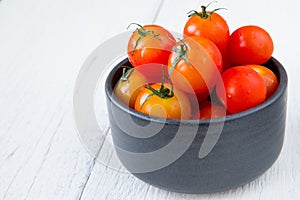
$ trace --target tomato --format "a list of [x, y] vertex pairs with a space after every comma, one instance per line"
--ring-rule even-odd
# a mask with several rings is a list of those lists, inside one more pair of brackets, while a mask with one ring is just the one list
[[273, 42], [271, 37], [268, 32], [261, 28], [257, 26], [248, 25], [250, 26], [244, 26], [239, 28], [232, 33], [229, 40], [227, 49], [230, 62], [235, 65], [258, 64], [259, 65], [264, 63], [270, 59], [272, 55], [274, 47], [273, 46]]
[[220, 73], [222, 70], [222, 56], [219, 50], [215, 44], [210, 40], [203, 37], [194, 36], [190, 37], [187, 37], [180, 41], [175, 45], [172, 53], [169, 58], [169, 71], [171, 79], [176, 87], [188, 93], [203, 96], [199, 99], [205, 99], [209, 94], [209, 90], [213, 88], [217, 81]]
[[136, 69], [134, 68], [129, 69], [123, 68], [123, 74], [122, 76], [117, 83], [114, 90], [114, 93], [117, 98], [126, 105], [127, 105], [131, 108], [135, 108], [134, 107], [135, 100], [140, 91], [146, 86], [146, 79], [143, 74]]
[[136, 69], [144, 75], [147, 80], [148, 83], [157, 83], [161, 81], [163, 75], [162, 70], [163, 67], [164, 69], [164, 71], [168, 71], [168, 67], [169, 66], [156, 63], [152, 63], [148, 64], [143, 64], [136, 67], [134, 68]]
[[193, 119], [206, 119], [217, 118], [226, 116], [226, 111], [225, 107], [212, 103], [208, 101], [206, 101], [206, 102], [202, 104], [199, 111], [194, 114]]
[[272, 71], [266, 67], [261, 65], [247, 65], [253, 69], [262, 76], [263, 80], [264, 79], [267, 90], [267, 98], [268, 98], [273, 94], [274, 94], [278, 87], [278, 80], [276, 76], [273, 71]]
[[[143, 26], [136, 24], [134, 25], [140, 26], [133, 33], [128, 41], [127, 52], [130, 63], [135, 67], [145, 64], [149, 64], [154, 63], [167, 65], [169, 56], [172, 50], [172, 48], [176, 43], [176, 41], [172, 34], [169, 31], [162, 27], [157, 25], [147, 25]], [[159, 66], [158, 68], [159, 72], [161, 69]]]
[[184, 93], [180, 91], [175, 88], [172, 94], [172, 87], [168, 84], [164, 84], [163, 89], [161, 83], [151, 84], [151, 88], [144, 88], [138, 95], [135, 104], [135, 109], [140, 112], [153, 116], [164, 118], [179, 119], [189, 119], [191, 115], [191, 106], [189, 102], [188, 98]]
[[217, 82], [216, 89], [217, 95], [220, 100], [225, 106], [227, 110], [231, 113], [237, 113], [246, 110], [259, 104], [265, 101], [266, 97], [267, 91], [265, 83], [263, 79], [256, 71], [251, 68], [247, 66], [235, 66], [225, 71], [222, 75], [222, 81]]
[[207, 6], [201, 6], [202, 10], [201, 12], [193, 11], [190, 12], [189, 18], [184, 27], [184, 32], [183, 30], [184, 35], [189, 36], [201, 36], [205, 37], [209, 39], [215, 43], [222, 53], [226, 48], [229, 38], [230, 34], [228, 25], [224, 18], [215, 12], [216, 11], [220, 9], [216, 9], [210, 12], [206, 11]]

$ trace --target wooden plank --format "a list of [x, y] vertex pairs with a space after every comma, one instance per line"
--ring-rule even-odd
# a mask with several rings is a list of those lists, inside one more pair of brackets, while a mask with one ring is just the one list
[[[199, 7], [199, 2], [190, 0], [182, 2], [168, 0], [145, 2], [135, 0], [125, 1], [112, 1], [46, 0], [42, 1], [34, 0], [0, 1], [0, 120], [0, 199], [166, 199], [298, 199], [300, 195], [300, 151], [298, 147], [299, 135], [299, 105], [300, 97], [297, 89], [299, 69], [297, 65], [299, 52], [299, 28], [292, 29], [300, 15], [295, 6], [283, 4], [278, 0], [272, 1], [236, 1], [230, 0], [216, 4], [229, 9], [220, 12], [226, 17], [233, 28], [249, 23], [258, 24], [266, 28], [271, 32], [275, 42], [275, 55], [286, 66], [290, 76], [289, 107], [285, 144], [279, 159], [266, 173], [254, 181], [240, 188], [219, 194], [203, 195], [189, 195], [173, 193], [159, 189], [144, 183], [131, 175], [118, 163], [113, 150], [107, 124], [103, 123], [102, 130], [107, 136], [103, 144], [97, 160], [89, 154], [74, 127], [72, 108], [72, 99], [75, 81], [82, 64], [92, 50], [111, 37], [124, 31], [130, 22], [137, 22], [143, 24], [154, 22], [176, 32], [181, 32], [185, 21], [187, 11]], [[282, 16], [290, 16], [289, 21]], [[271, 2], [275, 6], [270, 9]]]
[[146, 4], [135, 0], [123, 2], [111, 1], [65, 1], [53, 0], [38, 1], [34, 0], [22, 1], [2, 1], [0, 8], [0, 46], [0, 90], [1, 94], [0, 103], [1, 116], [0, 127], [0, 199], [76, 199], [80, 197], [93, 168], [94, 160], [82, 144], [74, 126], [72, 107], [72, 100], [75, 81], [80, 67], [91, 51], [95, 49], [100, 43], [114, 35], [125, 30], [128, 24], [134, 20], [140, 23], [144, 23], [152, 20], [159, 1]]
[[[79, 190], [86, 178], [91, 159], [87, 152], [83, 149], [74, 131], [72, 117], [72, 96], [73, 82], [80, 64], [90, 49], [87, 45], [82, 45], [79, 51], [75, 52], [71, 49], [77, 47], [73, 43], [74, 39], [68, 39], [70, 33], [77, 29], [75, 25], [69, 26], [68, 24], [76, 15], [62, 9], [58, 10], [60, 2], [50, 1], [39, 3], [35, 1], [20, 2], [12, 1], [1, 2], [1, 25], [3, 29], [0, 34], [1, 46], [1, 82], [0, 86], [1, 96], [1, 130], [0, 181], [0, 199], [15, 199], [35, 197], [64, 197], [75, 198], [78, 194]], [[83, 8], [80, 4], [73, 3], [74, 8]]]
[[[241, 187], [226, 192], [213, 194], [201, 195], [191, 195], [174, 193], [159, 189], [141, 181], [122, 169], [118, 168], [118, 164], [111, 166], [110, 160], [117, 160], [108, 139], [104, 142], [108, 147], [104, 151], [102, 156], [100, 150], [100, 161], [96, 162], [89, 181], [82, 197], [85, 199], [200, 199], [290, 199], [297, 199], [300, 195], [300, 175], [299, 170], [296, 166], [300, 166], [300, 158], [294, 155], [295, 150], [299, 154], [296, 143], [293, 143], [291, 137], [299, 139], [299, 135], [293, 134], [292, 130], [300, 130], [296, 118], [299, 122], [299, 115], [296, 116], [295, 111], [289, 118], [295, 120], [287, 124], [287, 137], [285, 141], [285, 145], [279, 158], [271, 168], [267, 172], [257, 179]], [[232, 30], [240, 26], [248, 24], [255, 24], [266, 28], [274, 37], [275, 45], [280, 46], [274, 53], [280, 58], [284, 58], [284, 52], [280, 49], [281, 41], [284, 40], [285, 35], [279, 31], [282, 24], [278, 25], [276, 20], [281, 20], [277, 14], [280, 9], [286, 10], [286, 7], [277, 7], [273, 10], [266, 10], [269, 6], [270, 2], [266, 1], [237, 2], [233, 1], [220, 2], [215, 6], [220, 7], [227, 7], [227, 10], [219, 11], [226, 19]], [[186, 1], [183, 3], [165, 0], [162, 3], [154, 20], [156, 24], [161, 25], [177, 33], [182, 33], [183, 26], [187, 19], [186, 13], [190, 10], [199, 8], [201, 2], [193, 1]], [[262, 18], [253, 15], [253, 9], [258, 13], [267, 13], [271, 16]], [[295, 102], [300, 99], [299, 95], [291, 97], [291, 102]], [[105, 154], [108, 159], [103, 159]], [[294, 45], [291, 42], [287, 45]], [[294, 89], [293, 93], [297, 93]]]
[[[287, 47], [296, 51], [300, 54], [299, 48], [296, 47], [294, 41], [300, 39], [294, 34], [300, 31], [300, 27], [294, 27], [295, 21], [296, 10], [278, 0], [276, 1], [236, 1], [230, 0], [228, 1], [219, 1], [218, 3], [212, 4], [212, 8], [224, 7], [228, 10], [220, 10], [219, 13], [225, 17], [230, 28], [231, 32], [240, 26], [252, 24], [260, 26], [266, 29], [271, 35], [274, 41], [275, 50], [273, 55], [282, 62], [288, 71], [295, 72], [288, 75], [296, 74], [299, 69], [293, 68], [293, 61], [298, 59], [293, 56], [289, 60], [287, 57]], [[279, 158], [271, 168], [263, 175], [254, 181], [240, 188], [219, 194], [203, 195], [199, 195], [204, 199], [286, 199], [297, 199], [300, 195], [299, 191], [300, 181], [300, 175], [299, 171], [300, 161], [300, 156], [295, 156], [295, 152], [299, 152], [297, 145], [293, 140], [299, 141], [299, 117], [298, 106], [293, 106], [296, 110], [288, 113], [285, 144]], [[158, 16], [156, 23], [161, 24], [176, 32], [182, 33], [184, 25], [187, 19], [186, 12], [193, 9], [198, 10], [202, 2], [196, 1], [186, 1], [183, 3], [178, 3], [166, 0], [160, 12], [165, 14]], [[300, 95], [293, 86], [288, 97], [291, 106], [300, 100]], [[278, 15], [279, 12], [286, 13], [292, 13], [293, 17], [287, 22]], [[172, 199], [181, 199], [175, 194], [171, 193]], [[296, 30], [287, 33], [285, 30], [289, 30], [291, 28]], [[192, 199], [195, 197], [191, 195], [187, 199]], [[286, 40], [287, 35], [292, 38]], [[205, 1], [204, 4], [210, 3]]]

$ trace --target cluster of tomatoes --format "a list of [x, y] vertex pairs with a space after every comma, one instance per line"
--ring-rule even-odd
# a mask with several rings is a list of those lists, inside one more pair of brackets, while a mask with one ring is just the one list
[[[243, 111], [262, 103], [274, 93], [279, 85], [275, 74], [263, 64], [271, 58], [273, 51], [273, 42], [271, 37], [263, 28], [251, 25], [241, 27], [230, 33], [229, 28], [223, 17], [216, 13], [217, 9], [207, 12], [207, 6], [201, 6], [201, 12], [193, 11], [189, 12], [189, 18], [184, 27], [182, 39], [177, 39], [166, 29], [157, 25], [148, 25], [130, 24], [137, 27], [130, 38], [128, 44], [128, 58], [131, 65], [123, 67], [123, 74], [116, 86], [114, 92], [118, 99], [137, 111], [153, 116], [176, 119], [206, 119], [225, 116]], [[213, 96], [218, 98], [211, 98]]]

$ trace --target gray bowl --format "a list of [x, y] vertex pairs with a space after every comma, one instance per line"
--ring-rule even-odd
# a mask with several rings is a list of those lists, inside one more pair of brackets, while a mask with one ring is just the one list
[[286, 118], [287, 96], [287, 75], [285, 69], [274, 57], [264, 64], [278, 76], [279, 86], [276, 92], [265, 102], [255, 107], [240, 113], [210, 120], [175, 120], [150, 117], [127, 107], [116, 99], [113, 94], [114, 87], [121, 75], [121, 66], [130, 64], [127, 59], [119, 63], [108, 75], [105, 86], [111, 131], [115, 148], [121, 162], [133, 175], [150, 184], [164, 189], [177, 192], [199, 194], [225, 191], [245, 184], [255, 179], [265, 172], [277, 159], [281, 151], [284, 139]]

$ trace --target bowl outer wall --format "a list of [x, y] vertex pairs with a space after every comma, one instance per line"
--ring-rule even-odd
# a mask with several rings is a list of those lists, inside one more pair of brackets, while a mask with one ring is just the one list
[[[210, 122], [217, 124], [222, 121], [218, 119], [208, 120], [186, 120], [181, 122], [177, 120], [162, 120], [158, 118], [152, 118], [150, 119], [160, 127], [163, 122], [164, 126], [160, 132], [153, 136], [148, 138], [144, 138], [132, 137], [121, 130], [115, 121], [115, 117], [119, 117], [126, 123], [127, 118], [122, 117], [122, 112], [125, 116], [129, 114], [132, 120], [139, 124], [144, 125], [149, 123], [150, 118], [147, 116], [127, 108], [112, 95], [113, 87], [118, 79], [116, 73], [121, 66], [128, 63], [127, 59], [123, 60], [112, 70], [107, 79], [105, 86], [110, 123], [114, 145], [120, 160], [126, 168], [133, 163], [137, 165], [143, 165], [142, 161], [129, 159], [121, 154], [119, 150], [124, 150], [137, 153], [145, 153], [157, 150], [168, 144], [175, 136], [180, 123], [198, 129], [197, 133], [192, 143], [184, 153], [176, 161], [165, 167], [154, 171], [142, 173], [132, 173], [137, 177], [155, 186], [177, 192], [199, 194], [205, 193], [218, 192], [237, 187], [255, 179], [263, 173], [275, 162], [281, 151], [284, 139], [285, 127], [286, 120], [287, 76], [284, 68], [275, 58], [271, 58], [265, 65], [275, 73], [279, 79], [279, 86], [275, 94], [262, 104], [243, 112], [226, 117], [221, 135], [218, 141], [212, 150], [205, 158], [199, 159], [198, 155]], [[112, 111], [120, 113], [120, 116], [112, 115]]]

